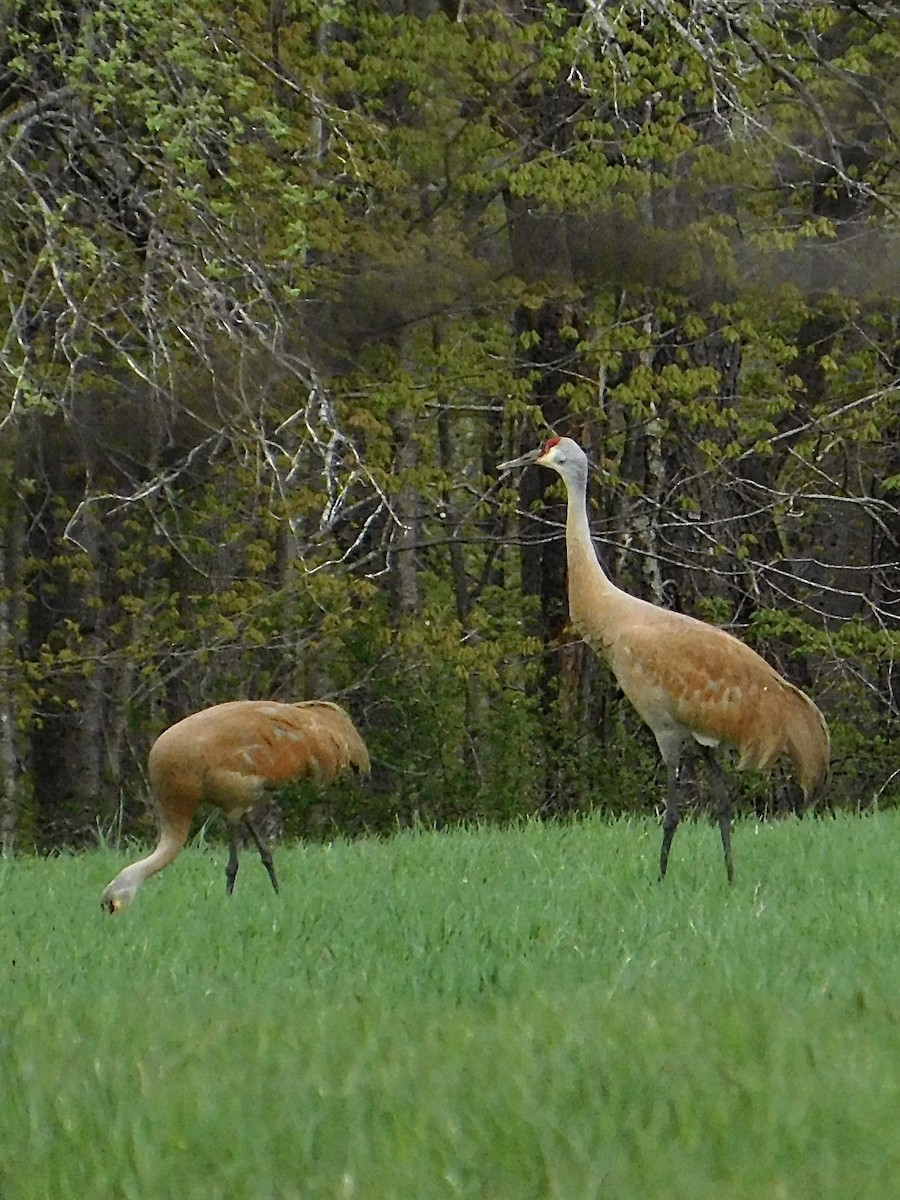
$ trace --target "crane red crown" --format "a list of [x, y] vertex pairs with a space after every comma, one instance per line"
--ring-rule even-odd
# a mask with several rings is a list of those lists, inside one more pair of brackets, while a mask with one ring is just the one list
[[547, 453], [556, 445], [560, 442], [561, 438], [557, 435], [546, 440], [541, 450], [541, 457]]

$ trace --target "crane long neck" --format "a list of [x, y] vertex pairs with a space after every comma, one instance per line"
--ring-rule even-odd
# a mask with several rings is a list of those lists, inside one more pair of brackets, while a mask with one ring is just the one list
[[175, 859], [185, 844], [187, 831], [179, 828], [164, 828], [157, 845], [150, 855], [124, 868], [114, 882], [133, 884], [135, 888], [168, 865]]
[[591, 535], [587, 506], [587, 480], [586, 471], [584, 477], [576, 480], [565, 479], [567, 490], [566, 546], [570, 593], [582, 586], [589, 587], [597, 593], [614, 593], [619, 591], [606, 574], [598, 559]]

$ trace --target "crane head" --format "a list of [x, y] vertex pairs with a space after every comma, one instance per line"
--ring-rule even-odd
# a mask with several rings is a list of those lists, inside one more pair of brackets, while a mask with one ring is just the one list
[[130, 877], [122, 878], [123, 872], [106, 887], [101, 897], [101, 906], [102, 910], [112, 915], [121, 911], [130, 904], [137, 889], [137, 883], [132, 883]]
[[555, 436], [546, 440], [540, 448], [529, 451], [515, 459], [498, 464], [497, 470], [504, 473], [516, 467], [528, 465], [534, 462], [539, 462], [559, 443], [564, 439]]
[[528, 465], [534, 463], [557, 470], [561, 475], [565, 475], [565, 467], [574, 467], [581, 471], [586, 471], [587, 458], [580, 446], [571, 439], [566, 437], [552, 436], [546, 440], [540, 448], [528, 452], [515, 459], [498, 464], [498, 470], [504, 473], [516, 467]]
[[104, 894], [101, 899], [101, 906], [102, 910], [112, 915], [122, 910], [128, 903], [120, 897]]

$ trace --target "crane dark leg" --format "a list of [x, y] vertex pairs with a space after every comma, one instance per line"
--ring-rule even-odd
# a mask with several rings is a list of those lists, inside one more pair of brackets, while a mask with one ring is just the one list
[[660, 855], [659, 874], [660, 880], [665, 878], [671, 844], [680, 820], [680, 812], [678, 792], [678, 762], [669, 762], [667, 766], [667, 800], [666, 809], [663, 821], [663, 837]]
[[731, 830], [732, 820], [731, 801], [725, 777], [720, 764], [711, 747], [703, 747], [703, 753], [710, 770], [716, 802], [718, 822], [720, 830], [724, 854], [727, 878], [730, 885], [734, 883], [734, 875], [731, 844]]
[[226, 875], [226, 894], [231, 896], [239, 866], [239, 830], [237, 824], [229, 822], [230, 844], [230, 852], [225, 871]]
[[258, 833], [251, 822], [248, 814], [244, 814], [243, 821], [253, 840], [258, 850], [261, 860], [267, 871], [274, 891], [278, 893], [279, 887], [275, 871], [271, 850]]

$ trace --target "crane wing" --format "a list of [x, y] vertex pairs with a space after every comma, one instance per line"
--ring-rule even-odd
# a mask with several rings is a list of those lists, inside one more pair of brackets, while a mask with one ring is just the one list
[[632, 623], [626, 636], [609, 648], [609, 658], [614, 671], [627, 696], [654, 731], [674, 721], [684, 732], [712, 745], [721, 742], [743, 749], [752, 741], [761, 751], [752, 757], [770, 759], [766, 746], [776, 755], [783, 742], [784, 703], [794, 703], [798, 692], [752, 649], [720, 629], [682, 615], [655, 609], [653, 619]]
[[364, 743], [346, 713], [336, 705], [324, 702], [288, 704], [261, 701], [247, 703], [253, 707], [241, 713], [239, 733], [228, 752], [219, 756], [216, 765], [220, 770], [256, 776], [268, 787], [309, 776], [321, 784], [327, 784], [351, 765], [362, 771], [369, 771], [369, 757]]
[[187, 717], [165, 730], [150, 749], [149, 768], [154, 791], [192, 812], [203, 798], [231, 811], [252, 806], [265, 788], [308, 776], [325, 785], [350, 766], [367, 773], [370, 759], [363, 741], [344, 710], [329, 702], [280, 703], [272, 701], [245, 700], [216, 705]]

